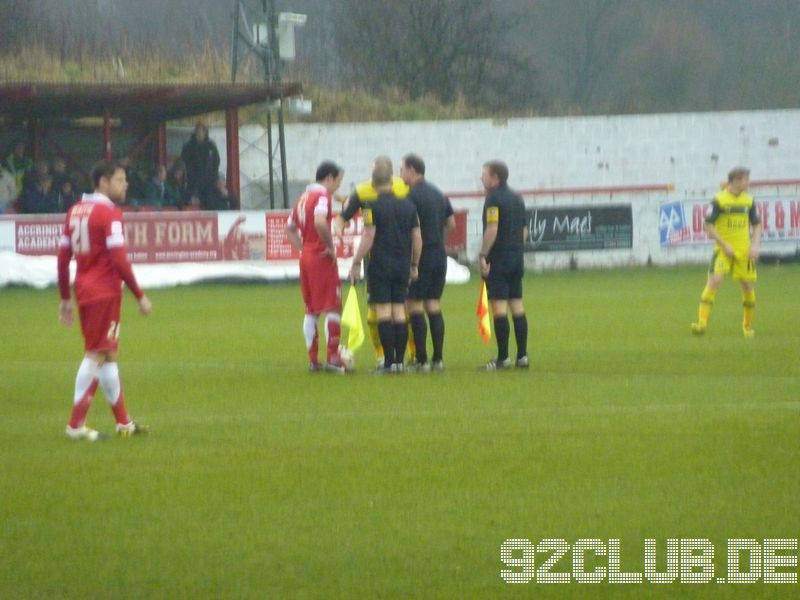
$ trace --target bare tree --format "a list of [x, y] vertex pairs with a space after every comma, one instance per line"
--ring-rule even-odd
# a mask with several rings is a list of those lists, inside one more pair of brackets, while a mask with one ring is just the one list
[[722, 53], [710, 31], [687, 14], [666, 7], [648, 15], [641, 27], [641, 34], [638, 40], [627, 47], [610, 68], [610, 79], [616, 82], [614, 89], [608, 91], [609, 107], [613, 112], [670, 111], [683, 106], [692, 106], [698, 109], [711, 109], [715, 101], [716, 79], [721, 63]]
[[[525, 86], [529, 91], [532, 82], [528, 78], [535, 70], [508, 49], [504, 35], [509, 25], [497, 8], [497, 3], [483, 0], [406, 0], [400, 12], [392, 0], [344, 0], [346, 18], [340, 19], [339, 44], [345, 63], [349, 65], [355, 80], [367, 89], [395, 87], [405, 90], [413, 100], [430, 94], [448, 103], [461, 96], [478, 103], [504, 96], [495, 86], [504, 85], [511, 90], [518, 79], [528, 79]], [[499, 80], [509, 78], [505, 85]]]

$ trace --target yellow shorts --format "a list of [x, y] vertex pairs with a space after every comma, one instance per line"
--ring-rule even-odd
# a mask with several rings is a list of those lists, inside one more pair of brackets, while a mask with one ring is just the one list
[[725, 275], [731, 272], [734, 280], [741, 281], [756, 281], [757, 277], [756, 261], [748, 259], [749, 250], [740, 251], [736, 250], [733, 258], [729, 258], [719, 249], [715, 249], [710, 267], [710, 272], [714, 274], [720, 274]]

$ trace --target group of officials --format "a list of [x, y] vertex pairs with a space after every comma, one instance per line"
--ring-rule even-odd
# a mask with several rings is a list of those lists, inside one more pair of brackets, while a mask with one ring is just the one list
[[[414, 354], [407, 368], [420, 372], [442, 371], [445, 324], [440, 305], [447, 273], [446, 238], [456, 225], [450, 200], [425, 179], [425, 162], [417, 154], [408, 154], [401, 160], [400, 177], [394, 176], [391, 160], [383, 155], [375, 158], [371, 179], [357, 186], [339, 215], [333, 215], [333, 198], [342, 181], [343, 169], [329, 160], [318, 166], [315, 181], [297, 201], [286, 224], [287, 238], [300, 253], [301, 287], [305, 308], [303, 329], [311, 372], [325, 370], [343, 373], [347, 370], [340, 356], [341, 292], [332, 230], [341, 237], [345, 224], [361, 210], [364, 227], [361, 241], [353, 258], [349, 279], [354, 283], [362, 277], [362, 262], [367, 283], [368, 325], [378, 359], [378, 373], [396, 373], [406, 371], [405, 357], [407, 345]], [[481, 179], [487, 194], [483, 212], [484, 232], [480, 255], [480, 266], [492, 307], [498, 350], [497, 356], [481, 367], [489, 370], [527, 368], [527, 321], [522, 300], [523, 248], [527, 233], [524, 203], [507, 185], [508, 168], [501, 160], [485, 163]], [[317, 323], [321, 315], [324, 319], [326, 354], [324, 363], [319, 360]], [[512, 315], [517, 351], [516, 360], [509, 359], [509, 307]], [[427, 344], [428, 329], [432, 339], [432, 356], [428, 359]], [[412, 340], [409, 345], [409, 320]]]

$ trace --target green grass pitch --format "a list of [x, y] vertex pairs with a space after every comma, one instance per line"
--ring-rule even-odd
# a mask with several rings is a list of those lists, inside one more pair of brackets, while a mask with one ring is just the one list
[[[358, 372], [351, 376], [307, 373], [301, 329], [302, 309], [297, 284], [208, 285], [151, 291], [155, 313], [143, 320], [125, 295], [120, 365], [129, 411], [152, 428], [150, 437], [92, 443], [68, 441], [63, 432], [82, 349], [79, 330], [58, 325], [56, 290], [0, 289], [0, 597], [319, 598], [601, 596], [797, 597], [798, 585], [552, 585], [508, 585], [501, 578], [500, 546], [506, 538], [621, 539], [623, 571], [643, 571], [643, 539], [656, 538], [662, 553], [667, 538], [708, 538], [717, 546], [716, 569], [724, 574], [727, 538], [796, 538], [800, 535], [800, 320], [800, 268], [792, 265], [761, 266], [754, 340], [741, 337], [739, 287], [727, 280], [718, 295], [707, 336], [695, 339], [689, 332], [705, 276], [702, 267], [532, 274], [525, 281], [532, 367], [529, 372], [481, 373], [475, 368], [492, 356], [493, 346], [482, 345], [476, 330], [477, 283], [447, 287], [443, 301], [447, 330], [444, 373], [377, 377], [368, 342], [357, 354]], [[88, 423], [110, 434], [114, 421], [99, 391]], [[569, 555], [552, 570], [570, 572]]]

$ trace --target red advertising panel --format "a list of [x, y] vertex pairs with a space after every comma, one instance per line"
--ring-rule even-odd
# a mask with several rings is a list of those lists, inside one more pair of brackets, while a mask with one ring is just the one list
[[[705, 201], [674, 201], [662, 203], [660, 207], [659, 222], [661, 246], [674, 246], [699, 243], [709, 243], [709, 238], [703, 228], [710, 200]], [[762, 223], [762, 241], [800, 240], [800, 201], [787, 198], [756, 198], [757, 210]]]
[[363, 220], [360, 213], [348, 223], [343, 232], [341, 240], [334, 238], [338, 258], [351, 258], [355, 253], [359, 244], [363, 230]]
[[466, 252], [467, 232], [467, 219], [468, 211], [463, 210], [454, 211], [455, 229], [451, 232], [446, 241], [446, 252], [449, 254], [462, 254]]
[[[146, 263], [199, 262], [222, 260], [221, 246], [218, 234], [218, 218], [216, 213], [126, 213], [124, 220], [124, 230], [129, 258], [133, 262]], [[26, 216], [15, 217], [15, 248], [17, 253], [31, 256], [56, 255], [64, 228], [64, 215]]]
[[218, 219], [216, 213], [189, 212], [191, 213], [149, 213], [125, 214], [124, 231], [129, 258], [132, 262], [147, 263], [199, 262], [222, 260], [221, 246], [218, 233]]
[[298, 253], [291, 245], [286, 235], [285, 229], [290, 212], [271, 212], [266, 214], [266, 260], [284, 260], [295, 259], [299, 257]]
[[[264, 260], [287, 261], [297, 260], [298, 254], [288, 241], [285, 231], [289, 211], [253, 212], [127, 212], [124, 216], [124, 232], [129, 259], [135, 263], [160, 263], [203, 262], [229, 260]], [[1, 218], [10, 225], [0, 230], [0, 247], [13, 247], [18, 254], [37, 256], [57, 254], [64, 223], [64, 215], [15, 215]], [[348, 222], [341, 238], [333, 236], [338, 258], [349, 258], [353, 256], [360, 241], [363, 230], [363, 222], [360, 215]], [[466, 250], [467, 226], [467, 211], [457, 211], [455, 215], [456, 227], [447, 240], [447, 252], [462, 253]]]
[[[287, 211], [282, 213], [272, 212], [266, 214], [266, 260], [285, 260], [296, 259], [300, 256], [291, 245], [285, 233], [285, 228], [289, 212]], [[337, 256], [341, 258], [353, 257], [363, 229], [363, 222], [360, 216], [356, 216], [346, 224], [341, 240], [334, 235], [334, 240]]]
[[57, 254], [64, 227], [64, 216], [47, 215], [35, 220], [18, 220], [15, 224], [15, 247], [18, 254], [33, 256], [53, 255]]

